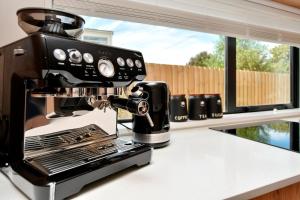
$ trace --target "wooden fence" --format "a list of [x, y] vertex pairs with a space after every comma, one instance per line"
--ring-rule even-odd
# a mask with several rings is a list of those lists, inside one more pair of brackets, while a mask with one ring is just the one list
[[[170, 88], [172, 94], [196, 94], [219, 93], [224, 101], [224, 69], [209, 68], [193, 66], [169, 65], [148, 63], [146, 66], [147, 68], [147, 76], [146, 80], [151, 81], [159, 80], [167, 82]], [[279, 73], [261, 72], [253, 71], [237, 70], [237, 106], [260, 105], [286, 103], [290, 103], [290, 79], [288, 73]]]

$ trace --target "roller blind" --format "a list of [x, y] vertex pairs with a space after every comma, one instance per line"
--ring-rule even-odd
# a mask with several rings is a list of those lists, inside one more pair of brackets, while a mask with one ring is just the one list
[[131, 21], [150, 24], [167, 26], [223, 35], [241, 38], [250, 39], [262, 40], [271, 42], [282, 43], [300, 47], [300, 10], [291, 7], [285, 6], [269, 0], [188, 0], [115, 0], [53, 0], [53, 8], [64, 10], [78, 14], [106, 18]]

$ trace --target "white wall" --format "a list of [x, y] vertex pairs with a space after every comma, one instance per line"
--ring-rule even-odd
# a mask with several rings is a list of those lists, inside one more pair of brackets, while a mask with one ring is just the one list
[[0, 0], [0, 47], [4, 45], [8, 44], [16, 40], [26, 36], [26, 35], [18, 25], [17, 20], [16, 11], [21, 8], [26, 7], [47, 7], [51, 6], [51, 1], [45, 0]]

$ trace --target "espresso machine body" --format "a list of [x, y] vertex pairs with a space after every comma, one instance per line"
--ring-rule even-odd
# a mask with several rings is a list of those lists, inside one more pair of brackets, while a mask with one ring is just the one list
[[134, 141], [138, 143], [149, 144], [155, 148], [159, 147], [167, 146], [170, 140], [169, 128], [170, 130], [169, 113], [169, 106], [170, 92], [168, 87], [166, 83], [158, 81], [156, 82], [150, 82], [144, 81], [146, 82], [141, 82], [136, 84], [137, 87], [141, 87], [148, 95], [149, 109], [149, 114], [153, 122], [154, 126], [151, 127], [150, 125], [144, 117], [136, 116], [133, 117], [133, 123]]
[[[131, 166], [141, 166], [149, 163], [151, 158], [151, 150], [150, 146], [119, 140], [116, 128], [117, 110], [108, 100], [110, 89], [113, 93], [116, 88], [125, 87], [134, 81], [142, 81], [146, 75], [145, 65], [140, 52], [89, 43], [49, 33], [36, 32], [20, 40], [0, 48], [0, 171], [4, 174], [22, 191], [31, 199], [62, 199], [78, 192], [85, 185]], [[147, 103], [142, 98], [143, 106]]]

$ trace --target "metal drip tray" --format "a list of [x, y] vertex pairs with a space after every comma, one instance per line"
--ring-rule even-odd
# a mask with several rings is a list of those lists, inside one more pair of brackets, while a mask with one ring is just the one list
[[110, 135], [103, 130], [95, 124], [90, 125], [79, 128], [66, 130], [48, 134], [36, 136], [26, 137], [25, 140], [25, 157], [33, 157], [63, 150], [65, 150], [76, 147], [81, 146], [98, 141], [103, 141], [114, 138], [115, 136]]
[[25, 157], [24, 161], [35, 169], [44, 174], [50, 176], [83, 166], [108, 157], [113, 157], [141, 146], [140, 144], [133, 144], [118, 139], [112, 138], [101, 129], [93, 124], [80, 128], [68, 130], [40, 136], [27, 137], [25, 141]]
[[98, 161], [112, 155], [115, 156], [120, 153], [124, 153], [126, 151], [131, 150], [141, 145], [138, 144], [128, 144], [127, 142], [120, 140], [115, 140], [112, 142], [100, 143], [88, 145], [83, 147], [58, 152], [40, 156], [33, 158], [26, 158], [25, 161], [27, 163], [44, 174], [50, 176], [63, 172], [91, 163], [95, 161]]

